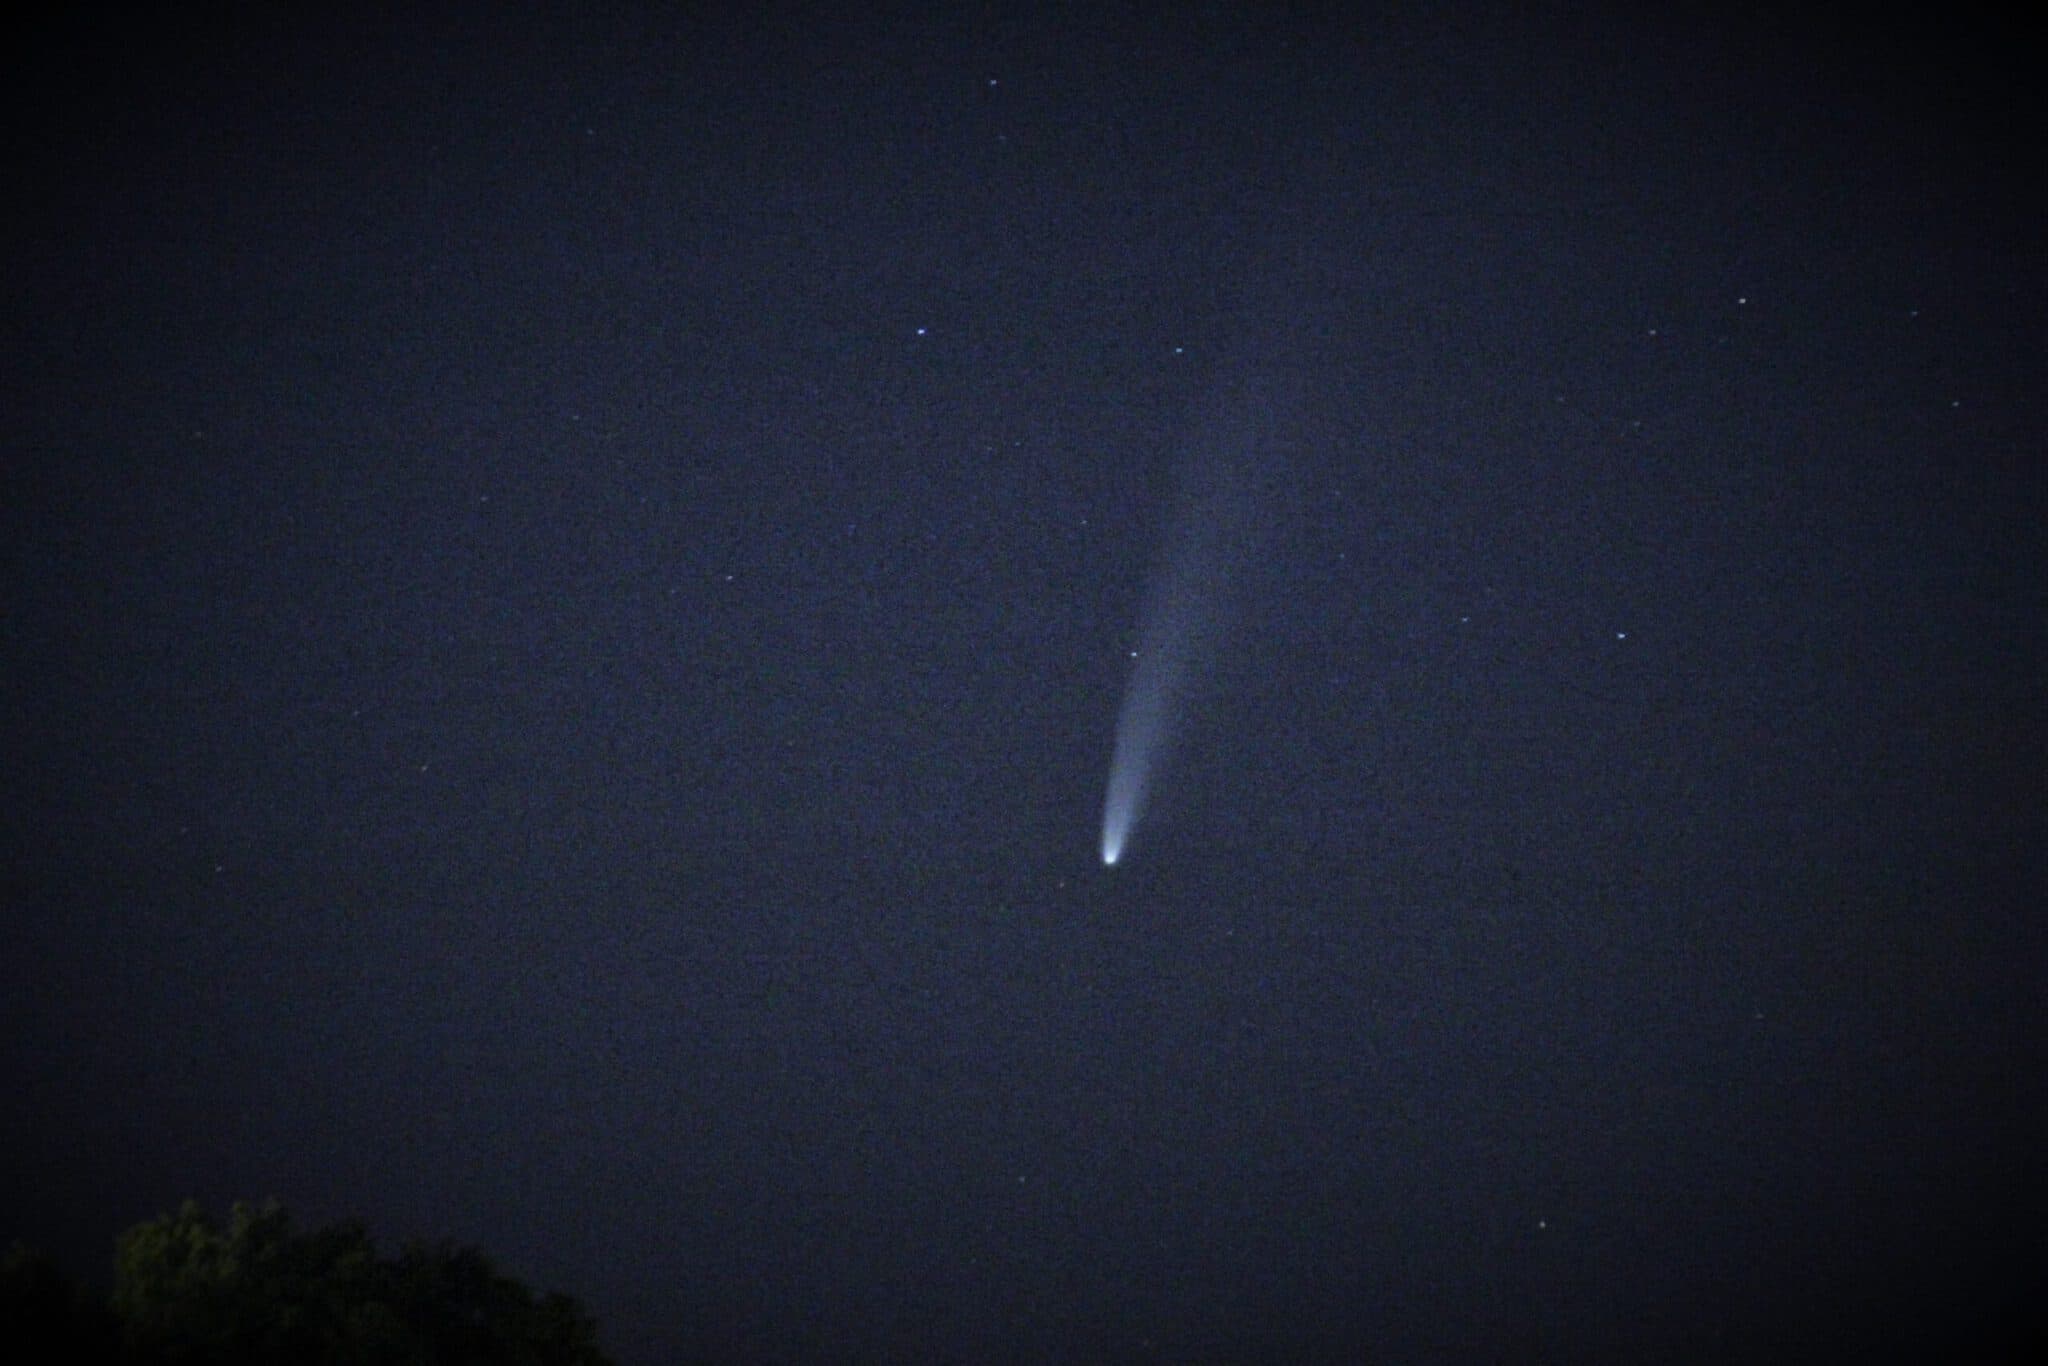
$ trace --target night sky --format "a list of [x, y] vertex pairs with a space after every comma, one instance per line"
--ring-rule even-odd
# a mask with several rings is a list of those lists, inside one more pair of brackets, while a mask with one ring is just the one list
[[[1386, 6], [1312, 20], [1268, 6], [732, 6], [691, 18], [620, 6], [406, 6], [390, 19], [174, 8], [135, 23], [91, 6], [12, 45], [0, 522], [0, 1229], [103, 1276], [115, 1231], [185, 1199], [281, 1198], [304, 1223], [358, 1216], [383, 1240], [449, 1236], [589, 1306], [619, 1361], [1099, 1361], [1864, 1359], [2042, 1324], [2048, 1081], [2048, 493], [2041, 94], [2029, 41], [1948, 7], [1830, 27], [1777, 13], [1600, 20], [1598, 6]], [[1186, 535], [1209, 560], [1182, 595], [1205, 628], [1150, 802], [1116, 868], [1099, 855], [1105, 784], [1133, 656]], [[1186, 490], [1216, 465], [1246, 472], [1221, 514]]]

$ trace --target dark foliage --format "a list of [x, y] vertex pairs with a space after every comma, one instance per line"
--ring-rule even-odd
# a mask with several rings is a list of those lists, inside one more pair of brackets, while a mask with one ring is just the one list
[[482, 1253], [450, 1244], [409, 1243], [396, 1257], [381, 1257], [362, 1225], [351, 1222], [300, 1232], [281, 1206], [236, 1204], [224, 1226], [190, 1201], [177, 1213], [132, 1227], [117, 1240], [114, 1287], [107, 1306], [92, 1305], [46, 1260], [20, 1249], [10, 1253], [0, 1274], [0, 1303], [15, 1341], [49, 1345], [50, 1360], [237, 1366], [290, 1362], [318, 1366], [470, 1366], [604, 1366], [593, 1322], [576, 1301], [560, 1294], [539, 1295], [496, 1270]]

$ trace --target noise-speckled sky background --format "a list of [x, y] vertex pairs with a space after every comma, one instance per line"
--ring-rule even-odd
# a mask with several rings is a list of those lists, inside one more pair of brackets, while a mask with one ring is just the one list
[[[1261, 5], [407, 7], [386, 12], [74, 13], [11, 51], [0, 612], [0, 1227], [96, 1272], [116, 1230], [182, 1200], [279, 1196], [305, 1221], [360, 1216], [383, 1238], [454, 1237], [589, 1305], [619, 1361], [1803, 1360], [1970, 1342], [2040, 1315], [2044, 1043], [2044, 326], [2041, 99], [2027, 42], [1955, 9], [1823, 26], [1771, 8], [1603, 19], [1600, 6], [1384, 6], [1310, 20]], [[1223, 432], [1257, 442], [1277, 490], [1248, 605], [1122, 866], [1097, 857], [1110, 736], [1182, 457]]]

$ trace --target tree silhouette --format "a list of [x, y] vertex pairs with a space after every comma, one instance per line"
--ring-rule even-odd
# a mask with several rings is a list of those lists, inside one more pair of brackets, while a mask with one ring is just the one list
[[[93, 1303], [49, 1258], [17, 1243], [0, 1260], [0, 1345], [10, 1358], [88, 1363], [118, 1360], [121, 1327], [106, 1305]], [[23, 1355], [21, 1347], [33, 1345], [41, 1355]]]
[[235, 1204], [224, 1227], [190, 1201], [177, 1212], [130, 1228], [117, 1241], [114, 1288], [104, 1311], [85, 1304], [46, 1260], [18, 1250], [0, 1265], [0, 1306], [15, 1341], [64, 1344], [63, 1360], [120, 1360], [138, 1365], [255, 1366], [264, 1363], [304, 1363], [308, 1366], [484, 1366], [606, 1366], [591, 1319], [574, 1299], [556, 1293], [538, 1297], [524, 1285], [499, 1273], [481, 1252], [444, 1243], [411, 1243], [394, 1258], [380, 1257], [362, 1224], [349, 1221], [302, 1233], [279, 1204]]

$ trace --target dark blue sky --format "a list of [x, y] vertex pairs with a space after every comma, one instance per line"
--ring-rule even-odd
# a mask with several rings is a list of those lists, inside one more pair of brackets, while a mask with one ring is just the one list
[[[520, 6], [410, 7], [395, 18], [73, 19], [12, 57], [0, 767], [0, 1228], [96, 1266], [117, 1229], [183, 1199], [279, 1196], [307, 1219], [360, 1216], [382, 1237], [453, 1236], [590, 1305], [620, 1361], [1805, 1358], [2039, 1323], [2044, 954], [2044, 295], [2039, 101], [2017, 35], [1957, 17], [1825, 32], [1778, 16], [1619, 20], [1463, 5], [1281, 21], [1264, 7], [898, 7], [847, 20], [752, 5], [709, 19]], [[1219, 441], [1251, 448], [1271, 483], [1241, 608], [1124, 864], [1096, 855], [1111, 735], [1181, 465]]]

